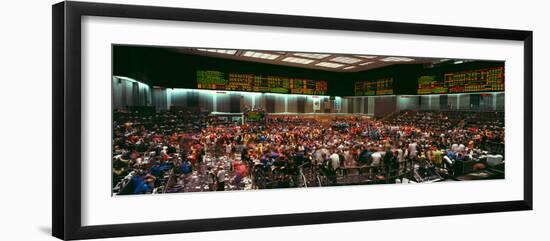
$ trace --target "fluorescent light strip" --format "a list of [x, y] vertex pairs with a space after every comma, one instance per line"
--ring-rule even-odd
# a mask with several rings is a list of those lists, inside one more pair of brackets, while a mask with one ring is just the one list
[[283, 59], [282, 60], [282, 61], [287, 62], [302, 64], [309, 64], [315, 61], [315, 60], [301, 58], [291, 57], [287, 57]]
[[361, 59], [354, 58], [348, 57], [344, 57], [341, 56], [337, 57], [330, 59], [330, 61], [337, 62], [341, 63], [352, 64], [362, 61]]
[[146, 84], [139, 81], [131, 78], [129, 77], [121, 76], [113, 75], [113, 77], [124, 80], [132, 82], [134, 82], [146, 85]]
[[301, 96], [305, 97], [314, 98], [328, 98], [331, 96], [319, 95], [313, 95], [295, 94], [290, 94], [272, 93], [261, 93], [263, 94], [273, 96], [285, 97], [292, 98]]
[[331, 56], [330, 54], [320, 54], [304, 53], [294, 53], [295, 56], [306, 57], [306, 58], [321, 59]]
[[339, 68], [343, 66], [344, 66], [346, 65], [336, 63], [326, 62], [320, 62], [315, 65], [329, 68]]
[[380, 59], [380, 61], [389, 62], [407, 62], [412, 61], [415, 59], [403, 57], [385, 57], [387, 58]]
[[246, 51], [243, 55], [243, 56], [248, 57], [264, 59], [273, 60], [277, 59], [280, 55], [270, 54], [259, 52], [250, 51]]
[[167, 90], [172, 92], [187, 93], [193, 93], [193, 92], [209, 94], [214, 95], [222, 95], [228, 93], [234, 93], [241, 94], [247, 96], [274, 95], [278, 96], [293, 97], [303, 96], [308, 97], [317, 97], [321, 98], [325, 97], [327, 98], [330, 96], [320, 95], [315, 95], [293, 94], [288, 94], [272, 93], [250, 92], [239, 91], [217, 90], [196, 89], [176, 88], [167, 88]]

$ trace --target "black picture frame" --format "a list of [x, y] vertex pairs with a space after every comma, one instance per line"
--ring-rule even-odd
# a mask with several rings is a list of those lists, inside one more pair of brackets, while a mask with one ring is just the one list
[[[53, 82], [52, 159], [53, 163], [52, 226], [53, 236], [66, 240], [191, 232], [314, 224], [450, 215], [527, 210], [532, 210], [533, 199], [532, 178], [532, 115], [533, 35], [531, 31], [420, 24], [285, 15], [159, 7], [81, 2], [61, 2], [52, 6], [53, 40], [52, 48], [53, 54]], [[444, 36], [523, 41], [524, 45], [524, 192], [522, 200], [413, 207], [374, 209], [292, 214], [192, 220], [91, 226], [82, 226], [81, 221], [81, 129], [81, 20], [82, 16], [94, 16], [185, 21], [305, 28], [435, 36]]]

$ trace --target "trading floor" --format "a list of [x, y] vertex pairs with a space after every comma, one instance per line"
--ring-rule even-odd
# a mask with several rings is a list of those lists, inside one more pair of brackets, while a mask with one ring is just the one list
[[503, 179], [505, 172], [504, 63], [500, 61], [460, 60], [434, 58], [267, 51], [125, 46], [113, 46], [112, 102], [113, 106], [112, 141], [112, 195], [209, 192], [288, 188], [313, 188], [329, 186], [422, 183]]

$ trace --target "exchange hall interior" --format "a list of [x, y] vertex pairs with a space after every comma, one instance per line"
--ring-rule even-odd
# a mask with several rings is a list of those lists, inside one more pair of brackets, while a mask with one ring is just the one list
[[112, 195], [245, 190], [287, 188], [309, 188], [326, 186], [423, 183], [504, 179], [504, 62], [440, 58], [250, 50], [176, 47], [161, 47], [114, 45], [112, 49], [113, 62], [112, 85]]

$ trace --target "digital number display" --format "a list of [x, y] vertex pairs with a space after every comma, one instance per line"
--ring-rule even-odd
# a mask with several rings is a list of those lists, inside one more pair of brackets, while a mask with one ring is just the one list
[[393, 94], [393, 78], [379, 78], [381, 79], [362, 81], [357, 81], [355, 84], [355, 96], [367, 96], [382, 95], [386, 95]]
[[418, 80], [418, 85], [417, 94], [434, 94], [457, 93], [481, 92], [504, 91], [504, 67], [496, 67], [498, 68], [493, 68], [446, 73], [439, 79], [435, 76], [421, 76]]
[[327, 81], [321, 80], [313, 80], [297, 78], [293, 78], [269, 75], [263, 75], [236, 73], [225, 73], [220, 71], [198, 70], [196, 75], [197, 79], [197, 88], [202, 89], [237, 91], [264, 92], [271, 93], [296, 94], [321, 95], [326, 95], [328, 87]]

